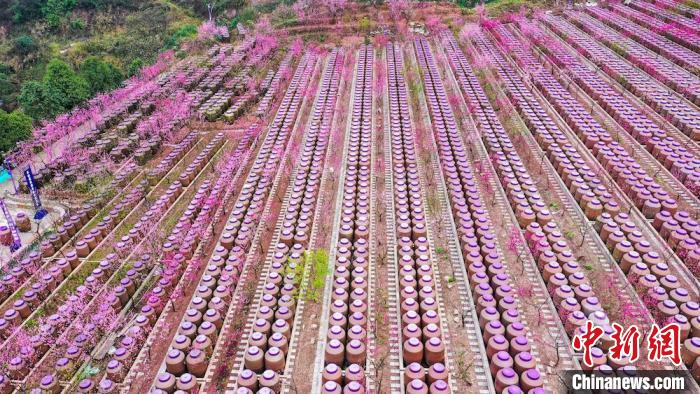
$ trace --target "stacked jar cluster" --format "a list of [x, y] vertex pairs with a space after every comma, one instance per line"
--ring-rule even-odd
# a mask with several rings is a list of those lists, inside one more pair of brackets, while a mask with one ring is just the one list
[[[693, 27], [684, 23], [684, 18], [676, 14], [668, 13], [648, 3], [643, 3], [660, 12], [657, 14], [648, 14], [636, 10], [632, 7], [620, 4], [610, 4], [609, 7], [617, 14], [631, 20], [644, 27], [664, 36], [678, 44], [690, 49], [696, 52], [700, 52], [700, 42], [697, 41], [697, 35], [700, 31], [696, 32], [692, 31]], [[651, 15], [658, 15], [663, 17], [665, 15], [673, 15], [670, 19], [679, 18], [681, 23], [674, 23], [675, 21], [666, 22], [662, 19], [656, 18]]]
[[293, 52], [290, 51], [279, 64], [278, 69], [271, 80], [265, 94], [258, 104], [255, 113], [256, 116], [264, 116], [269, 109], [272, 102], [281, 86], [282, 81], [286, 78], [286, 75], [290, 69], [293, 57]]
[[[668, 169], [671, 174], [686, 186], [690, 190], [700, 190], [700, 158], [698, 154], [699, 148], [686, 145], [687, 141], [680, 139], [680, 135], [674, 135], [673, 130], [664, 130], [645, 115], [623, 95], [619, 93], [607, 82], [596, 73], [592, 71], [561, 45], [555, 45], [545, 39], [544, 44], [556, 64], [571, 71], [573, 80], [590, 96], [662, 165]], [[658, 205], [653, 209], [648, 209], [647, 216], [656, 214], [655, 209], [661, 209]], [[699, 134], [696, 139], [700, 140]]]
[[[527, 329], [520, 321], [520, 311], [514, 290], [511, 286], [512, 281], [507, 273], [507, 262], [501, 258], [486, 205], [482, 202], [475, 177], [470, 166], [467, 151], [462, 140], [437, 67], [427, 40], [423, 38], [414, 41], [424, 79], [424, 85], [433, 122], [433, 127], [453, 213], [461, 247], [470, 278], [470, 286], [474, 295], [481, 330], [497, 392], [540, 392], [545, 380], [536, 368], [536, 364], [527, 335]], [[504, 351], [498, 346], [504, 346]]]
[[[28, 258], [21, 261], [19, 265], [13, 268], [9, 274], [3, 277], [2, 286], [4, 303], [1, 309], [3, 316], [0, 320], [0, 337], [6, 340], [21, 323], [63, 282], [67, 276], [81, 264], [77, 250], [69, 250], [64, 257], [52, 262], [48, 262], [42, 266], [41, 256], [36, 252], [31, 252]], [[116, 218], [124, 212], [130, 211], [141, 199], [145, 190], [145, 185], [141, 184], [124, 196], [95, 228], [90, 231], [88, 240], [94, 247], [106, 237], [116, 225]], [[87, 211], [80, 215], [76, 215], [76, 220], [71, 228], [79, 228], [88, 223]], [[18, 291], [23, 291], [20, 298], [10, 303], [10, 296]], [[67, 231], [66, 236], [71, 234]]]
[[195, 132], [190, 132], [178, 143], [172, 149], [156, 166], [147, 172], [147, 178], [150, 185], [154, 186], [173, 168], [175, 164], [183, 158], [189, 150], [193, 148], [199, 139], [199, 133]]
[[234, 97], [229, 108], [224, 112], [223, 116], [226, 121], [230, 123], [238, 118], [256, 101], [259, 95], [257, 91], [247, 91], [239, 96]]
[[[691, 340], [698, 334], [700, 306], [694, 296], [682, 286], [681, 280], [671, 273], [671, 268], [663, 261], [661, 253], [646, 239], [642, 229], [638, 228], [629, 215], [618, 211], [604, 212], [598, 216], [596, 228], [601, 238], [630, 281], [660, 323], [664, 323], [671, 319], [683, 326], [683, 340]], [[536, 139], [548, 153], [556, 152], [556, 144], [563, 143], [567, 140], [565, 134], [553, 127], [534, 127], [543, 124], [550, 124], [551, 120], [535, 98], [525, 88], [510, 65], [495, 51], [491, 51], [500, 75], [507, 82], [505, 85], [531, 130], [536, 130]], [[495, 32], [497, 37], [508, 48], [514, 59], [520, 60], [524, 67], [531, 67], [536, 62], [530, 51], [526, 50], [523, 43], [515, 39], [507, 29], [497, 28]], [[556, 82], [550, 74], [543, 70], [533, 75], [536, 84], [539, 79], [554, 81], [550, 84], [540, 84], [539, 86], [556, 86], [558, 90], [550, 92], [553, 97], [563, 97], [566, 90]], [[568, 316], [565, 326], [571, 330], [574, 319], [580, 321], [573, 313]], [[605, 364], [605, 358], [603, 349], [596, 350], [598, 363]], [[544, 241], [539, 235], [533, 240]], [[546, 248], [546, 243], [534, 248]], [[576, 152], [571, 147], [565, 151]], [[605, 323], [604, 319], [595, 322]], [[553, 161], [556, 167], [559, 162]], [[585, 162], [579, 158], [580, 164]]]
[[[590, 47], [598, 50], [606, 45], [612, 49], [616, 49], [616, 43], [621, 41], [625, 44], [623, 53], [618, 49], [615, 56], [610, 56], [615, 63], [607, 67], [597, 61], [605, 72], [610, 73], [610, 70], [624, 70], [620, 66], [624, 65], [629, 68], [630, 64], [625, 62], [623, 58], [653, 77], [642, 74], [643, 76], [627, 83], [646, 81], [651, 84], [656, 79], [693, 102], [698, 103], [700, 99], [697, 89], [693, 89], [685, 72], [680, 72], [678, 68], [658, 55], [651, 53], [646, 49], [633, 41], [622, 36], [588, 15], [581, 13], [565, 14], [569, 20], [581, 29], [600, 42], [586, 38], [590, 43], [580, 47], [587, 51]], [[664, 104], [663, 115], [686, 134], [696, 136], [700, 127], [691, 107], [687, 104], [669, 92], [657, 88], [657, 92], [644, 92], [651, 97], [651, 95]], [[552, 18], [548, 16], [544, 18], [545, 23], [556, 23], [571, 29], [572, 25], [562, 24], [562, 17]], [[579, 45], [578, 41], [568, 39], [573, 45]], [[577, 29], [573, 29], [577, 36], [583, 34]], [[650, 104], [657, 112], [658, 108], [654, 104]], [[556, 27], [552, 26], [557, 31]]]
[[624, 34], [632, 38], [647, 48], [663, 56], [672, 62], [696, 74], [700, 73], [700, 54], [693, 51], [663, 37], [630, 21], [620, 17], [611, 11], [598, 7], [586, 7], [587, 11], [603, 22]]
[[296, 300], [299, 296], [300, 288], [305, 265], [309, 263], [307, 254], [321, 183], [338, 91], [340, 72], [338, 65], [342, 64], [343, 56], [334, 48], [329, 55], [320, 82], [320, 87], [313, 108], [292, 181], [289, 186], [280, 229], [266, 275], [259, 305], [250, 311], [254, 319], [244, 353], [243, 369], [238, 377], [237, 385], [251, 393], [266, 388], [278, 393], [289, 352], [296, 313]]
[[[659, 184], [642, 168], [634, 157], [630, 155], [622, 145], [613, 139], [609, 132], [591, 116], [587, 109], [576, 100], [548, 71], [543, 70], [534, 76], [534, 83], [551, 103], [581, 140], [601, 164], [607, 172], [611, 174], [622, 190], [647, 218], [653, 218], [658, 212], [665, 211], [672, 213], [678, 212], [678, 204], [670, 195], [669, 191]], [[510, 40], [511, 44], [511, 49], [520, 45]], [[526, 64], [531, 60], [523, 60], [518, 58], [517, 61]], [[499, 34], [505, 35], [510, 33], [500, 30]], [[692, 238], [690, 243], [696, 241]]]
[[[676, 22], [685, 27], [693, 29], [696, 33], [700, 33], [700, 27], [693, 24], [693, 20], [700, 15], [700, 10], [683, 3], [671, 0], [653, 0], [649, 2], [642, 1], [638, 2], [630, 3], [631, 7], [645, 12], [650, 15], [658, 16], [668, 22]], [[679, 15], [688, 19], [678, 19], [678, 15]]]
[[246, 255], [251, 246], [273, 184], [273, 180], [280, 163], [297, 115], [300, 102], [315, 64], [315, 57], [304, 56], [298, 66], [268, 132], [236, 201], [212, 256], [174, 338], [165, 359], [166, 369], [156, 378], [155, 387], [166, 391], [172, 390], [180, 384], [183, 376], [200, 378], [204, 377], [222, 329], [225, 315], [230, 308], [232, 296], [246, 262]]

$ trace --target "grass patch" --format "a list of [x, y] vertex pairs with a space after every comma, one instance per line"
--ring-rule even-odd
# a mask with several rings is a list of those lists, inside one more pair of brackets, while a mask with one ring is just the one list
[[314, 302], [318, 302], [320, 298], [325, 282], [329, 272], [329, 256], [327, 251], [322, 249], [311, 251], [307, 251], [305, 258], [307, 264], [311, 263], [311, 282], [306, 294], [308, 299]]

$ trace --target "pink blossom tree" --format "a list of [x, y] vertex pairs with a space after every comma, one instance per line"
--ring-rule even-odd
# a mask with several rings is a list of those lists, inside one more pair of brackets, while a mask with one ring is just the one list
[[228, 37], [229, 34], [227, 26], [217, 26], [215, 22], [210, 20], [203, 22], [198, 28], [197, 40], [202, 41], [210, 41]]
[[387, 1], [389, 8], [391, 14], [394, 19], [398, 19], [404, 17], [408, 18], [410, 15], [411, 5], [409, 0], [389, 0]]
[[333, 18], [337, 17], [337, 15], [341, 13], [346, 8], [348, 4], [348, 0], [327, 0], [323, 2], [324, 4], [328, 9]]
[[307, 19], [308, 13], [311, 8], [312, 0], [298, 0], [292, 5], [292, 9], [295, 13], [297, 17], [300, 21], [304, 21]]

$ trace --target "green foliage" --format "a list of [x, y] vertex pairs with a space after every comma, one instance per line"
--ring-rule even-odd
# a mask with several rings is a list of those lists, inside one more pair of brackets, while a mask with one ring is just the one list
[[75, 73], [69, 65], [58, 59], [54, 59], [49, 62], [43, 78], [43, 82], [29, 81], [23, 85], [18, 99], [23, 110], [34, 119], [45, 119], [66, 111], [83, 102], [90, 94], [89, 86], [85, 79]]
[[257, 19], [257, 15], [255, 9], [251, 7], [247, 7], [242, 9], [238, 12], [237, 16], [233, 18], [231, 22], [231, 26], [234, 27], [240, 23], [246, 25], [250, 25], [254, 23]]
[[457, 0], [456, 3], [459, 7], [464, 8], [470, 8], [474, 7], [479, 4], [479, 1], [475, 0]]
[[143, 60], [139, 57], [136, 57], [130, 64], [128, 68], [127, 73], [129, 77], [136, 75], [139, 71], [144, 65], [145, 64]]
[[295, 25], [299, 21], [296, 14], [291, 7], [285, 5], [278, 7], [272, 15], [271, 21], [274, 27], [279, 28]]
[[43, 79], [48, 97], [49, 101], [54, 103], [61, 108], [61, 112], [69, 110], [89, 97], [90, 89], [85, 79], [76, 74], [74, 70], [66, 63], [58, 59], [54, 59], [49, 62]]
[[307, 297], [313, 301], [317, 301], [319, 298], [323, 289], [326, 278], [329, 272], [329, 258], [327, 250], [321, 250], [309, 251], [306, 252], [306, 263], [312, 263], [311, 282], [310, 288], [307, 291]]
[[371, 30], [371, 22], [367, 16], [364, 16], [358, 23], [358, 27], [360, 31], [367, 33]]
[[45, 4], [42, 7], [42, 12], [46, 20], [50, 27], [55, 28], [59, 27], [62, 18], [72, 11], [75, 6], [76, 6], [77, 2], [76, 0], [47, 0]]
[[27, 34], [23, 34], [15, 38], [14, 43], [14, 50], [19, 54], [25, 56], [30, 53], [38, 49], [38, 47], [33, 37]]
[[31, 136], [32, 128], [32, 119], [28, 116], [20, 111], [14, 111], [8, 114], [0, 109], [0, 153], [6, 152], [12, 149], [18, 141], [25, 140]]
[[70, 26], [71, 30], [76, 31], [80, 31], [85, 30], [86, 26], [86, 25], [85, 21], [79, 18], [78, 18], [71, 20]]
[[620, 44], [614, 42], [609, 44], [609, 47], [615, 52], [622, 57], [627, 57], [627, 52], [624, 46]]
[[4, 69], [0, 63], [0, 107], [8, 108], [12, 105], [16, 98], [17, 90], [16, 84], [12, 77], [12, 71], [8, 69]]
[[179, 46], [183, 39], [196, 36], [197, 34], [197, 26], [193, 24], [185, 24], [174, 32], [171, 37], [166, 40], [164, 47], [167, 49], [174, 49]]
[[42, 8], [44, 1], [42, 0], [14, 0], [10, 6], [10, 10], [13, 16], [13, 22], [17, 24], [37, 19], [43, 15]]
[[43, 119], [51, 117], [51, 115], [60, 111], [60, 108], [53, 106], [51, 102], [49, 102], [45, 85], [38, 81], [28, 81], [22, 86], [20, 94], [18, 98], [19, 103], [24, 112], [35, 119]]
[[124, 78], [122, 71], [112, 64], [103, 61], [95, 56], [89, 56], [83, 63], [80, 68], [80, 75], [89, 85], [91, 95], [101, 92], [107, 91], [118, 87], [121, 82]]

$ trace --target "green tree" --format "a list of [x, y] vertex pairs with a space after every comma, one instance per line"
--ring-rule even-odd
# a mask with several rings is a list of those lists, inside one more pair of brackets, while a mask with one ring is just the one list
[[0, 63], [0, 107], [8, 108], [12, 108], [16, 100], [17, 91], [16, 80], [13, 78], [14, 74], [11, 68], [4, 65]]
[[50, 117], [55, 113], [59, 113], [60, 109], [54, 106], [48, 101], [48, 96], [45, 85], [38, 81], [28, 81], [22, 86], [18, 100], [19, 103], [24, 112], [33, 118], [38, 120]]
[[32, 119], [25, 114], [19, 111], [14, 111], [8, 114], [0, 109], [0, 153], [4, 153], [12, 149], [18, 141], [25, 140], [31, 136], [32, 128]]
[[90, 89], [87, 82], [83, 78], [76, 74], [72, 68], [64, 62], [58, 59], [52, 59], [48, 65], [43, 80], [46, 90], [47, 98], [53, 107], [60, 108], [60, 112], [66, 111], [81, 103], [90, 96]]
[[89, 87], [91, 96], [98, 92], [103, 92], [116, 88], [123, 79], [123, 73], [117, 67], [110, 63], [105, 62], [95, 56], [89, 56], [82, 64], [80, 68], [80, 75], [87, 83]]

